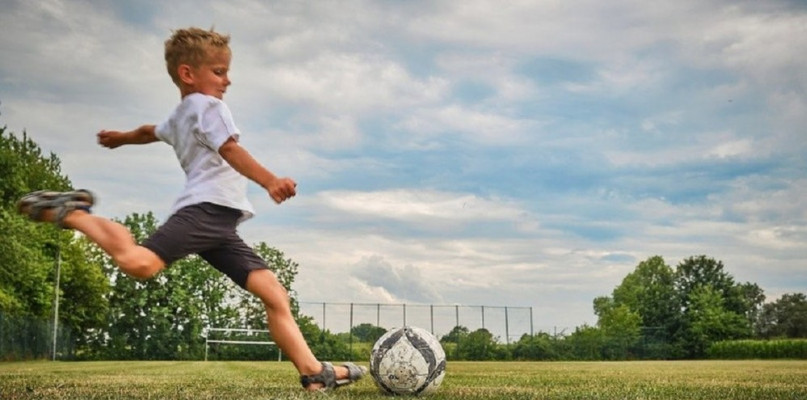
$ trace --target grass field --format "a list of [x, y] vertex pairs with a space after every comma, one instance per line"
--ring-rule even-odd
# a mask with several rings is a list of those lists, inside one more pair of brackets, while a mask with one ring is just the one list
[[[431, 399], [699, 399], [707, 400], [733, 399], [807, 399], [807, 361], [677, 361], [673, 362], [523, 362], [449, 362], [445, 381], [436, 392], [425, 397]], [[324, 395], [304, 393], [297, 383], [296, 372], [288, 362], [53, 362], [0, 362], [0, 400], [19, 399], [301, 399], [318, 398]], [[383, 399], [388, 397], [380, 394], [369, 377], [355, 385], [331, 392], [325, 397], [335, 399]]]

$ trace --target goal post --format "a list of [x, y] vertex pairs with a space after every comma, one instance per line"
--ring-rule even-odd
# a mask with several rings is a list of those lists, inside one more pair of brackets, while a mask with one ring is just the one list
[[[245, 345], [260, 345], [277, 346], [275, 342], [270, 340], [249, 340], [210, 339], [210, 332], [221, 332], [225, 335], [233, 333], [240, 333], [248, 335], [259, 334], [265, 333], [269, 334], [270, 330], [230, 328], [208, 328], [205, 334], [205, 361], [208, 361], [208, 351], [211, 344], [222, 344]], [[282, 361], [282, 352], [278, 349], [278, 361]]]

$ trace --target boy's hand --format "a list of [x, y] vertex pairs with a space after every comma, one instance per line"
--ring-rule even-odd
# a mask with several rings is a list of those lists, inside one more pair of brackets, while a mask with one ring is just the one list
[[272, 181], [266, 188], [271, 198], [278, 204], [280, 204], [284, 201], [296, 195], [296, 182], [289, 178], [279, 178]]
[[98, 143], [102, 146], [113, 149], [122, 145], [123, 144], [121, 140], [122, 133], [117, 131], [113, 131], [101, 130], [97, 135], [98, 139]]

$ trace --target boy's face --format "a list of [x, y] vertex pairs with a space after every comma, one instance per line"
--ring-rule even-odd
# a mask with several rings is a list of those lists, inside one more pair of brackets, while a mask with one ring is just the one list
[[231, 58], [230, 52], [225, 50], [215, 50], [209, 52], [207, 60], [197, 67], [190, 67], [190, 81], [186, 82], [188, 85], [189, 93], [200, 93], [222, 99], [227, 87], [231, 84], [228, 74]]

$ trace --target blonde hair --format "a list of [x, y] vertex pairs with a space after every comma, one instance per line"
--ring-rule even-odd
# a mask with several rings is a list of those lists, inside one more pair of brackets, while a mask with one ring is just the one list
[[181, 29], [174, 31], [171, 37], [165, 41], [165, 59], [168, 72], [175, 84], [179, 86], [180, 80], [178, 73], [178, 67], [184, 63], [193, 67], [198, 67], [206, 61], [211, 51], [217, 50], [230, 52], [229, 44], [230, 36], [217, 33], [212, 29], [208, 30], [192, 27], [185, 29]]

